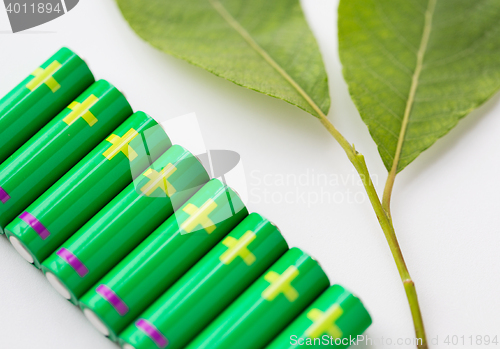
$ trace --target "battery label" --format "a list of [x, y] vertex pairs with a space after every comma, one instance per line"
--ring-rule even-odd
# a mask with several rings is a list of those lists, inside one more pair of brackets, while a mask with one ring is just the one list
[[91, 127], [98, 122], [97, 118], [94, 115], [89, 109], [96, 104], [100, 100], [96, 96], [92, 94], [85, 101], [81, 103], [75, 101], [71, 103], [67, 108], [73, 111], [67, 115], [63, 120], [66, 124], [70, 125], [80, 118], [84, 119]]
[[62, 86], [54, 79], [53, 75], [63, 66], [57, 61], [54, 61], [45, 69], [38, 67], [31, 75], [35, 77], [25, 86], [32, 92], [42, 85], [42, 84], [46, 84], [54, 94]]

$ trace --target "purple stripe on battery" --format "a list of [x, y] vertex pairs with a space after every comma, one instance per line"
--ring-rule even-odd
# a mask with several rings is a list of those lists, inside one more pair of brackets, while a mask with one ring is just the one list
[[142, 319], [139, 319], [136, 323], [137, 328], [141, 330], [156, 343], [157, 346], [162, 349], [166, 347], [169, 343], [167, 339], [156, 327], [146, 320]]
[[5, 190], [1, 187], [0, 188], [0, 201], [4, 204], [11, 198]]
[[28, 224], [31, 228], [35, 230], [38, 235], [44, 240], [50, 235], [50, 233], [42, 223], [35, 217], [31, 214], [27, 212], [23, 212], [20, 216], [20, 220], [21, 219]]
[[105, 285], [99, 285], [96, 291], [106, 300], [110, 303], [121, 316], [123, 316], [127, 313], [129, 309], [127, 305], [120, 299], [116, 293], [107, 286]]
[[61, 248], [57, 253], [57, 255], [63, 259], [78, 273], [80, 277], [83, 277], [89, 272], [86, 266], [70, 251], [64, 248]]

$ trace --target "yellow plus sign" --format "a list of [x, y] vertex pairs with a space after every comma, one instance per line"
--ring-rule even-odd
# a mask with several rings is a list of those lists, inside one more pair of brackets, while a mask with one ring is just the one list
[[48, 67], [44, 69], [40, 67], [35, 70], [31, 75], [35, 77], [25, 86], [31, 91], [33, 91], [45, 83], [51, 90], [54, 94], [61, 86], [52, 76], [63, 66], [57, 61], [53, 61]]
[[138, 137], [138, 132], [132, 128], [128, 131], [127, 131], [123, 137], [120, 137], [114, 134], [110, 135], [106, 140], [113, 145], [107, 149], [103, 154], [108, 160], [111, 160], [120, 152], [124, 153], [127, 158], [132, 162], [138, 155], [134, 150], [129, 144], [137, 135]]
[[299, 275], [298, 269], [294, 266], [289, 266], [282, 275], [270, 270], [264, 277], [266, 281], [271, 284], [261, 293], [263, 298], [269, 301], [273, 301], [278, 295], [282, 293], [290, 302], [294, 302], [298, 297], [299, 295], [296, 289], [291, 286], [291, 282]]
[[145, 195], [150, 196], [158, 187], [169, 197], [174, 194], [176, 190], [172, 184], [167, 179], [178, 169], [170, 163], [163, 168], [160, 172], [158, 172], [152, 169], [149, 169], [143, 174], [151, 180], [147, 184], [142, 187], [141, 190]]
[[343, 334], [339, 327], [336, 325], [336, 321], [342, 316], [343, 310], [339, 304], [333, 304], [330, 308], [323, 312], [318, 309], [313, 309], [308, 312], [307, 316], [313, 323], [306, 331], [306, 335], [310, 338], [317, 338], [321, 337], [325, 333], [334, 338], [341, 338]]
[[222, 242], [229, 249], [224, 252], [219, 258], [221, 262], [227, 265], [231, 263], [237, 256], [241, 257], [246, 264], [250, 265], [254, 263], [256, 259], [255, 255], [249, 251], [248, 246], [256, 237], [255, 233], [249, 230], [239, 239], [234, 238], [229, 236], [225, 238]]
[[98, 119], [91, 113], [89, 109], [96, 104], [100, 100], [96, 96], [91, 95], [82, 103], [80, 103], [75, 101], [71, 103], [68, 107], [72, 112], [67, 115], [63, 120], [66, 124], [70, 125], [74, 123], [77, 119], [82, 118], [92, 127], [96, 123], [98, 122]]
[[202, 206], [198, 208], [194, 204], [188, 203], [183, 209], [183, 211], [190, 215], [181, 225], [181, 229], [187, 233], [191, 233], [199, 224], [207, 233], [210, 234], [216, 229], [215, 225], [209, 217], [209, 215], [217, 206], [216, 202], [212, 199], [208, 199]]

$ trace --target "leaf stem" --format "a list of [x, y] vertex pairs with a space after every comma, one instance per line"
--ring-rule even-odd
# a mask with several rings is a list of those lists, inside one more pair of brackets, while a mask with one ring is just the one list
[[[246, 30], [227, 10], [219, 0], [207, 0], [227, 23], [271, 66], [304, 98], [317, 114], [317, 116], [322, 124], [341, 146], [356, 169], [361, 179], [388, 243], [405, 289], [413, 319], [416, 335], [419, 340], [417, 347], [420, 349], [427, 349], [427, 342], [422, 318], [415, 286], [411, 278], [402, 254], [389, 213], [384, 209], [372, 182], [369, 172], [362, 154], [358, 153], [355, 149], [327, 118], [325, 114], [315, 102], [287, 72], [260, 46]], [[437, 0], [428, 0], [431, 2]]]
[[392, 254], [405, 289], [411, 312], [415, 328], [416, 338], [418, 339], [417, 348], [424, 349], [428, 348], [424, 325], [415, 286], [407, 267], [390, 217], [383, 207], [372, 181], [363, 155], [357, 152], [331, 123], [324, 114], [320, 114], [320, 121], [328, 131], [339, 143], [346, 152], [349, 159], [357, 171], [362, 181], [371, 203], [387, 241]]

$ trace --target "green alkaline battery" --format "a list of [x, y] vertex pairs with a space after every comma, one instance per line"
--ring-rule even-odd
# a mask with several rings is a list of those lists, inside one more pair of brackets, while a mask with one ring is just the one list
[[179, 145], [174, 145], [140, 175], [59, 248], [42, 263], [42, 268], [50, 283], [66, 298], [77, 304], [79, 298], [87, 291], [163, 222], [204, 184], [210, 180], [206, 170], [196, 157]]
[[330, 285], [328, 278], [317, 262], [298, 248], [292, 248], [286, 253], [240, 296], [199, 335], [185, 348], [194, 349], [208, 348], [215, 349], [259, 349], [264, 347]]
[[6, 226], [37, 198], [89, 152], [128, 117], [132, 114], [132, 109], [122, 93], [106, 81], [100, 80], [92, 85], [19, 149], [7, 160], [0, 167], [0, 226], [2, 233]]
[[16, 87], [0, 100], [0, 164], [4, 161], [27, 141], [56, 115], [94, 82], [94, 78], [86, 63], [68, 48], [62, 48]]
[[351, 293], [339, 285], [333, 285], [327, 290], [306, 310], [273, 341], [266, 349], [279, 349], [308, 348], [312, 346], [333, 346], [339, 348], [348, 348], [351, 343], [351, 339], [356, 339], [358, 335], [362, 334], [372, 323], [370, 316], [360, 300]]
[[244, 204], [234, 191], [217, 179], [212, 179], [122, 261], [83, 297], [80, 304], [87, 318], [104, 334], [115, 340], [120, 332], [135, 319], [193, 265], [249, 214]]
[[219, 243], [120, 335], [120, 342], [124, 348], [147, 349], [182, 348], [200, 332], [288, 249], [287, 244], [278, 229], [266, 219], [256, 213], [252, 213], [247, 217], [226, 237]]
[[5, 228], [5, 232], [14, 246], [25, 259], [39, 267], [44, 260], [129, 184], [155, 160], [171, 146], [171, 142], [163, 130], [153, 119], [143, 112], [137, 112], [129, 118], [39, 198]]

